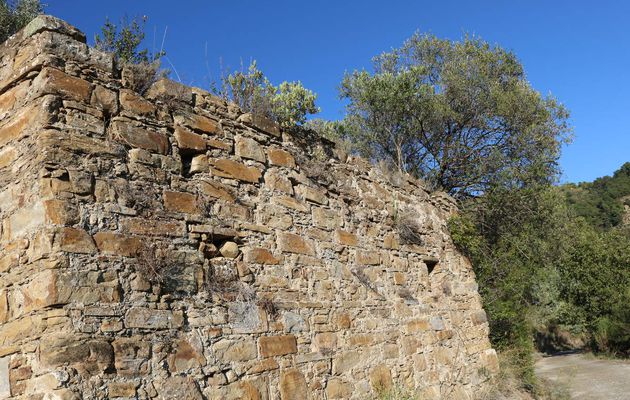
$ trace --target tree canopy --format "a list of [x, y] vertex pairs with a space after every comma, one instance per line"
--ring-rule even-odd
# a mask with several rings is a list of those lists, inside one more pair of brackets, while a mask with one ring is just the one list
[[576, 214], [584, 218], [592, 225], [602, 228], [609, 228], [621, 225], [624, 211], [624, 204], [630, 204], [630, 162], [623, 164], [612, 176], [606, 176], [598, 178], [592, 182], [585, 182], [578, 184], [567, 184], [562, 186], [563, 191], [569, 204], [570, 204]]
[[14, 1], [0, 0], [0, 43], [5, 41], [12, 35], [25, 26], [38, 15], [43, 12], [43, 6], [39, 0], [20, 0]]
[[458, 197], [468, 197], [483, 193], [493, 186], [523, 187], [529, 182], [548, 182], [556, 176], [560, 145], [569, 139], [568, 111], [551, 96], [544, 97], [532, 88], [525, 76], [522, 66], [513, 53], [468, 35], [459, 43], [417, 33], [398, 48], [373, 58], [374, 72], [356, 71], [346, 74], [341, 85], [341, 97], [348, 100], [346, 126], [358, 152], [374, 160], [387, 159], [401, 170], [423, 178], [437, 188], [445, 190]]

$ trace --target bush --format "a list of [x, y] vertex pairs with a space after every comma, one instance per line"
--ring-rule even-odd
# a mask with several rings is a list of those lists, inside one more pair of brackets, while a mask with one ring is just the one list
[[7, 40], [10, 36], [14, 34], [25, 26], [38, 15], [43, 13], [43, 6], [39, 0], [21, 0], [8, 2], [7, 0], [0, 0], [0, 44]]
[[301, 82], [283, 82], [277, 87], [271, 84], [267, 77], [259, 69], [254, 59], [246, 71], [242, 69], [222, 78], [221, 89], [214, 89], [221, 96], [237, 104], [243, 111], [264, 116], [273, 120], [285, 127], [290, 127], [305, 124], [307, 115], [319, 112], [319, 108], [315, 104], [317, 95], [303, 86]]
[[628, 307], [630, 300], [630, 291], [626, 291], [623, 297], [618, 303], [614, 305], [610, 315], [602, 317], [597, 321], [596, 330], [593, 340], [593, 346], [598, 350], [614, 356], [621, 356], [626, 357], [630, 356], [630, 310]]
[[[474, 400], [531, 400], [530, 392], [536, 399], [553, 400], [569, 400], [570, 396], [567, 388], [558, 384], [538, 379], [531, 373], [533, 364], [533, 359], [530, 354], [526, 354], [518, 349], [507, 349], [498, 353], [500, 368], [500, 372], [496, 375], [491, 377], [484, 389], [476, 393]], [[523, 376], [528, 376], [530, 380], [527, 387], [523, 383]]]
[[101, 34], [95, 35], [95, 47], [101, 51], [113, 53], [117, 62], [127, 71], [127, 76], [123, 76], [127, 86], [143, 95], [153, 83], [169, 72], [160, 69], [160, 59], [166, 54], [162, 49], [154, 55], [146, 49], [140, 49], [145, 37], [144, 29], [148, 17], [144, 16], [140, 19], [136, 18], [129, 21], [126, 17], [122, 18], [118, 26], [107, 19], [101, 30]]

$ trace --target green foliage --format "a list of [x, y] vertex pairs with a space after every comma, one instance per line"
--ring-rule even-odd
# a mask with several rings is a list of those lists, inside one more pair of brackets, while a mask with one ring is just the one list
[[246, 72], [242, 69], [223, 77], [219, 94], [237, 104], [244, 111], [265, 116], [277, 122], [284, 127], [291, 127], [306, 123], [306, 115], [318, 113], [319, 109], [315, 104], [317, 95], [303, 86], [301, 82], [283, 82], [277, 87], [273, 85], [258, 67], [255, 60], [251, 62]]
[[630, 195], [630, 163], [625, 163], [620, 169], [614, 172], [613, 176], [607, 176], [599, 178], [591, 183], [571, 184], [563, 185], [563, 189], [568, 202], [571, 206], [577, 215], [584, 217], [591, 225], [603, 228], [610, 228], [619, 225], [622, 221], [622, 217], [624, 210], [624, 198]]
[[102, 51], [113, 53], [120, 62], [124, 64], [150, 64], [156, 62], [166, 53], [162, 50], [155, 54], [151, 54], [148, 49], [140, 49], [145, 37], [144, 31], [147, 19], [145, 15], [141, 19], [135, 18], [129, 21], [127, 17], [122, 18], [119, 26], [113, 23], [107, 18], [105, 23], [101, 29], [101, 34], [96, 34], [95, 39], [95, 47]]
[[524, 355], [532, 351], [532, 337], [535, 331], [544, 333], [558, 330], [591, 338], [595, 350], [625, 355], [630, 349], [630, 314], [618, 305], [627, 305], [630, 298], [626, 289], [630, 286], [630, 235], [622, 229], [603, 230], [582, 217], [576, 216], [574, 204], [566, 201], [566, 188], [549, 186], [517, 191], [493, 191], [478, 199], [462, 203], [462, 213], [450, 221], [453, 240], [472, 260], [490, 325], [490, 338], [498, 349], [521, 349]]
[[14, 1], [0, 0], [0, 44], [7, 40], [10, 36], [14, 34], [25, 26], [38, 15], [43, 13], [43, 4], [38, 0], [20, 0]]
[[346, 138], [345, 126], [342, 121], [332, 121], [326, 120], [319, 118], [314, 118], [305, 122], [304, 126], [307, 128], [315, 131], [322, 136], [330, 140], [337, 141]]
[[358, 152], [374, 160], [386, 159], [394, 163], [400, 170], [411, 173], [460, 198], [481, 194], [495, 186], [523, 187], [532, 182], [546, 183], [556, 175], [560, 145], [568, 139], [567, 111], [551, 97], [543, 97], [529, 85], [520, 63], [512, 53], [476, 38], [466, 37], [460, 42], [444, 40], [428, 35], [415, 34], [400, 48], [374, 58], [374, 73], [360, 70], [346, 75], [341, 85], [341, 96], [349, 101], [345, 122]]
[[597, 321], [596, 330], [593, 341], [596, 348], [600, 350], [616, 356], [621, 356], [630, 357], [630, 308], [627, 307], [630, 302], [630, 289], [626, 289], [622, 296], [619, 296], [619, 301], [613, 305], [612, 312], [607, 316], [601, 318]]

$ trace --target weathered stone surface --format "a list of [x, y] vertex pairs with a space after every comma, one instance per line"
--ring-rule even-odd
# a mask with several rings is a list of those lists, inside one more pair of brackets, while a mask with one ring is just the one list
[[223, 244], [219, 250], [219, 251], [223, 257], [230, 258], [235, 258], [237, 257], [239, 253], [239, 249], [237, 244], [233, 242], [229, 241], [228, 241]]
[[213, 174], [217, 176], [235, 179], [247, 182], [256, 183], [259, 181], [262, 175], [260, 170], [255, 167], [250, 167], [238, 162], [227, 159], [217, 159], [209, 161], [213, 168]]
[[93, 237], [97, 247], [100, 251], [104, 253], [118, 255], [126, 257], [132, 257], [138, 254], [141, 249], [143, 244], [140, 238], [125, 235], [113, 232], [98, 232]]
[[284, 335], [280, 336], [266, 336], [260, 337], [259, 341], [260, 353], [262, 357], [269, 357], [285, 355], [295, 353], [297, 352], [297, 343], [294, 335]]
[[153, 220], [138, 218], [129, 218], [121, 221], [122, 231], [138, 235], [161, 236], [183, 236], [186, 232], [186, 226], [182, 222], [174, 221], [167, 221]]
[[150, 370], [149, 358], [151, 353], [151, 348], [150, 343], [143, 340], [142, 337], [123, 337], [115, 339], [112, 343], [114, 352], [114, 362], [117, 373], [123, 376], [139, 376], [148, 374]]
[[375, 251], [357, 251], [356, 259], [356, 263], [360, 265], [380, 265], [381, 261], [380, 253]]
[[410, 333], [415, 333], [425, 331], [429, 329], [430, 325], [429, 326], [429, 321], [425, 319], [416, 319], [418, 320], [413, 320], [407, 323], [406, 328], [407, 332]]
[[140, 116], [149, 117], [154, 115], [156, 111], [156, 107], [150, 102], [146, 100], [134, 92], [130, 90], [126, 89], [121, 89], [120, 94], [120, 104], [124, 110], [129, 112]]
[[197, 153], [205, 151], [207, 147], [207, 143], [205, 139], [200, 135], [193, 132], [183, 127], [177, 126], [176, 125], [174, 137], [178, 144], [180, 151], [185, 154], [193, 153]]
[[487, 369], [493, 373], [498, 373], [500, 369], [497, 355], [495, 349], [486, 349], [481, 355], [481, 360], [482, 364], [486, 366]]
[[118, 113], [118, 98], [115, 92], [100, 85], [96, 85], [93, 90], [90, 104], [96, 107], [105, 111], [111, 115]]
[[315, 226], [325, 229], [330, 230], [337, 228], [339, 228], [341, 224], [341, 220], [337, 212], [327, 209], [319, 207], [313, 207], [312, 211], [313, 217], [313, 222]]
[[202, 394], [196, 382], [192, 377], [178, 376], [172, 376], [168, 378], [156, 380], [154, 384], [158, 393], [157, 399], [162, 400], [170, 400], [174, 399], [191, 400], [203, 400]]
[[90, 235], [84, 230], [75, 228], [67, 227], [60, 230], [60, 245], [62, 250], [71, 253], [78, 253], [91, 254], [95, 253], [97, 249]]
[[11, 391], [9, 373], [9, 357], [2, 357], [0, 360], [0, 398], [9, 398], [11, 395]]
[[139, 307], [133, 307], [125, 315], [125, 326], [132, 328], [155, 329], [169, 329], [181, 327], [183, 324], [183, 317], [180, 312], [167, 310], [156, 310]]
[[167, 154], [169, 149], [169, 142], [166, 136], [158, 132], [152, 131], [140, 126], [135, 125], [131, 121], [121, 120], [112, 121], [111, 129], [114, 140], [116, 140], [129, 146], [143, 149], [160, 154]]
[[280, 398], [283, 400], [304, 400], [309, 398], [306, 381], [304, 376], [298, 369], [290, 369], [280, 374]]
[[308, 241], [302, 237], [298, 235], [290, 233], [278, 233], [277, 240], [277, 244], [279, 249], [284, 252], [303, 254], [310, 255], [315, 255], [315, 251], [313, 245]]
[[354, 247], [358, 245], [358, 237], [354, 234], [345, 231], [340, 229], [335, 230], [335, 234], [337, 242], [343, 245], [349, 246], [353, 246]]
[[82, 364], [81, 368], [86, 370], [91, 373], [101, 373], [110, 368], [113, 363], [113, 348], [107, 341], [83, 340], [65, 335], [57, 335], [47, 337], [41, 342], [40, 349], [40, 357], [43, 364], [50, 367], [57, 367], [65, 365], [73, 365]]
[[291, 182], [288, 178], [284, 176], [278, 171], [274, 169], [271, 169], [266, 172], [264, 176], [265, 186], [272, 190], [277, 190], [286, 193], [290, 195], [293, 194], [293, 186]]
[[342, 353], [337, 353], [333, 358], [332, 369], [334, 374], [338, 375], [345, 373], [349, 371], [353, 368], [358, 365], [361, 359], [361, 354], [356, 351], [346, 351]]
[[274, 257], [272, 253], [269, 250], [261, 248], [254, 248], [246, 251], [244, 257], [245, 262], [250, 263], [268, 265], [277, 265], [281, 262], [278, 258]]
[[314, 343], [317, 350], [323, 353], [329, 353], [335, 351], [337, 346], [337, 336], [335, 332], [326, 332], [324, 333], [319, 333], [315, 335]]
[[12, 115], [11, 118], [7, 118], [0, 122], [0, 147], [11, 141], [19, 138], [29, 131], [45, 126], [50, 118], [50, 116], [45, 112], [48, 105], [44, 102], [40, 102], [28, 106], [17, 112]]
[[238, 341], [222, 340], [213, 345], [213, 351], [217, 360], [229, 363], [229, 362], [244, 361], [255, 359], [258, 354], [256, 343], [251, 340]]
[[331, 379], [327, 382], [326, 389], [326, 395], [328, 399], [346, 399], [351, 397], [353, 390], [353, 386], [339, 379]]
[[197, 368], [200, 368], [206, 365], [206, 360], [203, 354], [203, 350], [200, 344], [194, 347], [187, 339], [181, 339], [176, 342], [174, 352], [169, 359], [169, 369], [174, 372], [181, 372]]
[[78, 222], [78, 212], [77, 208], [67, 201], [55, 199], [43, 201], [47, 220], [50, 224], [63, 225], [72, 225]]
[[6, 220], [4, 225], [3, 236], [8, 239], [13, 240], [28, 233], [32, 233], [36, 229], [45, 224], [45, 210], [41, 201], [20, 209], [14, 213]]
[[92, 85], [88, 82], [79, 78], [74, 77], [56, 69], [47, 67], [42, 69], [41, 74], [33, 81], [33, 91], [41, 95], [49, 94], [58, 95], [68, 99], [88, 103], [90, 102], [92, 90]]
[[218, 123], [214, 120], [209, 118], [202, 115], [186, 113], [184, 114], [175, 115], [174, 119], [177, 125], [184, 126], [200, 132], [211, 134], [220, 134], [220, 129]]
[[220, 183], [208, 180], [198, 182], [198, 187], [201, 193], [211, 197], [224, 200], [228, 202], [234, 202], [235, 198], [230, 189]]
[[0, 169], [4, 168], [10, 165], [17, 159], [18, 155], [16, 148], [12, 146], [8, 146], [0, 150]]
[[251, 159], [263, 163], [265, 162], [265, 154], [263, 148], [254, 140], [250, 138], [244, 137], [239, 135], [235, 137], [235, 149], [236, 155], [247, 159]]
[[[54, 130], [47, 130], [39, 134], [39, 142], [42, 147], [50, 148], [54, 147], [82, 154], [108, 156], [122, 157], [124, 153], [124, 148], [121, 144], [109, 142], [99, 139], [87, 137], [78, 134], [67, 132], [61, 132]], [[2, 134], [0, 132], [0, 142]]]
[[9, 311], [8, 304], [7, 291], [5, 290], [0, 290], [0, 324], [7, 322], [9, 318]]
[[163, 78], [152, 84], [147, 93], [147, 98], [149, 99], [163, 101], [181, 101], [182, 103], [191, 104], [193, 100], [193, 92], [191, 88], [180, 83], [164, 78]]
[[305, 185], [298, 185], [296, 189], [296, 193], [301, 197], [309, 201], [323, 205], [328, 205], [328, 199], [325, 192]]
[[303, 212], [309, 212], [309, 207], [304, 203], [291, 197], [285, 196], [275, 196], [272, 200], [273, 203], [278, 205], [298, 211]]
[[276, 137], [280, 137], [281, 133], [280, 128], [278, 124], [263, 116], [258, 114], [243, 114], [237, 119], [241, 122], [247, 125]]
[[269, 148], [267, 151], [267, 156], [270, 164], [272, 165], [289, 167], [290, 168], [295, 168], [296, 166], [295, 160], [293, 156], [288, 152], [284, 150], [275, 148]]
[[483, 324], [487, 322], [488, 320], [485, 311], [481, 310], [473, 314], [471, 318], [474, 324], [477, 325]]
[[207, 173], [209, 170], [209, 161], [208, 163], [209, 157], [205, 154], [200, 154], [194, 156], [191, 161], [189, 173], [191, 174], [200, 173]]
[[191, 193], [179, 192], [168, 191], [164, 191], [163, 195], [164, 205], [166, 210], [171, 211], [185, 213], [194, 214], [198, 213], [197, 197]]
[[135, 382], [110, 382], [108, 385], [108, 393], [110, 398], [123, 397], [128, 398], [132, 398], [136, 396], [137, 390], [136, 391], [138, 384]]

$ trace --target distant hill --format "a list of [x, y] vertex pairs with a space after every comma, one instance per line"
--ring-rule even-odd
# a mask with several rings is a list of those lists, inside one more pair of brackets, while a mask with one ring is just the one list
[[605, 229], [630, 224], [630, 162], [626, 162], [611, 176], [605, 176], [597, 179], [592, 182], [585, 182], [577, 184], [566, 184], [561, 186], [569, 205], [578, 216], [583, 216], [591, 225]]

